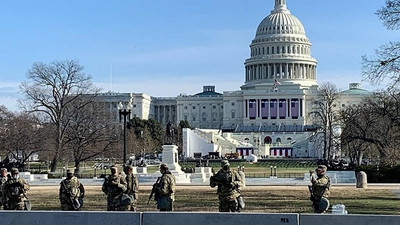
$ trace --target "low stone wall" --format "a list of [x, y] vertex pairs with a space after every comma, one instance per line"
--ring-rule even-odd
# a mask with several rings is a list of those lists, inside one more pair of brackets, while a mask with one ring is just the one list
[[[149, 213], [145, 212], [147, 213], [143, 213], [143, 225], [211, 225], [283, 225], [281, 224], [290, 225], [298, 225], [299, 218], [299, 214], [267, 214], [261, 213], [257, 214], [243, 213], [188, 213], [181, 212], [167, 213]], [[170, 223], [166, 222], [170, 220]]]
[[314, 214], [300, 214], [300, 218], [299, 225], [319, 225], [323, 224], [324, 225], [400, 225], [400, 216], [380, 215], [342, 215], [324, 214], [320, 215]]
[[190, 212], [139, 212], [135, 213], [131, 212], [89, 212], [85, 211], [79, 212], [41, 211], [1, 211], [1, 217], [0, 224], [9, 225], [34, 224], [37, 225], [126, 225], [234, 225], [322, 225], [345, 225], [349, 224], [354, 225], [381, 225], [385, 224], [392, 225], [400, 225], [400, 216], [368, 215], [352, 215], [312, 214], [290, 214], [248, 213], [220, 213], [198, 212], [194, 213]]

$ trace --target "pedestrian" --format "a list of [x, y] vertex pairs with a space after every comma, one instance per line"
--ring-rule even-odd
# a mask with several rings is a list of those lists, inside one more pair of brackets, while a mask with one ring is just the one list
[[19, 177], [19, 170], [16, 168], [12, 168], [11, 171], [11, 176], [10, 176], [5, 184], [4, 188], [5, 198], [6, 203], [9, 210], [30, 210], [30, 204], [28, 199], [27, 198], [26, 193], [29, 189], [30, 187], [29, 185], [23, 178]]
[[72, 170], [68, 169], [67, 171], [67, 175], [66, 179], [62, 180], [60, 184], [59, 193], [59, 198], [61, 205], [61, 210], [68, 211], [77, 211], [82, 208], [83, 204], [83, 200], [85, 192], [84, 187], [79, 181], [77, 177], [74, 174]]
[[315, 171], [316, 175], [315, 177], [314, 171], [309, 170], [310, 174], [310, 178], [312, 185], [309, 186], [310, 196], [314, 210], [315, 213], [322, 213], [326, 211], [329, 207], [329, 202], [328, 198], [330, 193], [329, 188], [330, 190], [330, 180], [328, 176], [326, 176], [327, 167], [324, 165], [319, 165]]
[[210, 187], [214, 188], [214, 187], [218, 186], [217, 191], [219, 202], [219, 212], [240, 212], [241, 209], [244, 208], [244, 204], [243, 200], [241, 196], [241, 189], [244, 184], [240, 175], [235, 170], [231, 170], [230, 166], [229, 161], [225, 160], [221, 160], [221, 169], [214, 175], [210, 177]]
[[136, 211], [137, 205], [138, 194], [139, 186], [137, 175], [133, 174], [133, 166], [129, 165], [125, 167], [125, 171], [126, 177], [125, 177], [127, 185], [127, 189], [125, 193], [127, 195], [128, 195], [129, 204], [127, 204], [126, 209], [126, 210], [131, 211]]
[[175, 194], [175, 185], [176, 183], [174, 175], [170, 172], [167, 164], [163, 163], [160, 166], [160, 171], [162, 175], [162, 176], [158, 178], [156, 183], [153, 186], [151, 197], [154, 192], [155, 196], [155, 199], [157, 203], [157, 208], [161, 211], [173, 211], [173, 203], [175, 200], [174, 196]]
[[102, 190], [107, 196], [107, 211], [124, 211], [126, 208], [121, 206], [121, 200], [123, 193], [127, 190], [125, 178], [122, 175], [118, 174], [118, 170], [116, 166], [111, 166], [110, 168], [111, 172], [111, 175], [107, 176], [102, 186]]
[[0, 171], [0, 209], [7, 209], [6, 207], [7, 205], [5, 200], [4, 189], [5, 183], [6, 183], [8, 179], [7, 174], [8, 172], [6, 168], [1, 168]]

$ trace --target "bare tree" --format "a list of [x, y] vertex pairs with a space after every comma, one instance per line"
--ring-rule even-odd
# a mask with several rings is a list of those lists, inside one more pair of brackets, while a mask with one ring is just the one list
[[115, 145], [120, 139], [119, 130], [114, 122], [110, 118], [109, 114], [97, 102], [92, 101], [84, 106], [86, 107], [78, 107], [84, 104], [82, 102], [88, 102], [87, 98], [92, 98], [89, 96], [81, 96], [81, 98], [76, 99], [72, 105], [66, 109], [66, 114], [70, 120], [70, 125], [66, 128], [65, 141], [68, 155], [72, 155], [74, 161], [75, 171], [77, 175], [80, 171], [80, 163], [115, 149]]
[[374, 96], [365, 100], [363, 106], [350, 107], [341, 112], [341, 118], [345, 126], [342, 135], [342, 139], [344, 143], [343, 147], [347, 148], [354, 157], [358, 157], [358, 163], [360, 163], [364, 154], [368, 154], [371, 155], [377, 152], [380, 160], [383, 164], [390, 164], [398, 159], [398, 149], [400, 137], [400, 95], [396, 92], [386, 92], [378, 93]]
[[[91, 77], [87, 75], [83, 72], [84, 67], [74, 60], [67, 60], [65, 61], [56, 61], [49, 64], [39, 63], [34, 64], [27, 74], [28, 81], [22, 83], [21, 90], [26, 96], [27, 101], [24, 101], [26, 109], [30, 112], [36, 113], [40, 113], [46, 116], [49, 122], [55, 125], [56, 129], [56, 137], [54, 150], [51, 165], [51, 171], [55, 172], [59, 158], [65, 146], [65, 138], [66, 131], [70, 124], [71, 120], [66, 113], [66, 108], [73, 104], [75, 100], [79, 98], [83, 95], [89, 93], [94, 97], [98, 91], [93, 85], [91, 81]], [[76, 109], [81, 108], [93, 101], [89, 98], [87, 102], [81, 102], [82, 105], [76, 106]]]
[[339, 97], [339, 92], [336, 86], [332, 83], [327, 82], [320, 85], [319, 88], [319, 94], [313, 102], [312, 106], [312, 110], [310, 112], [310, 116], [312, 117], [314, 124], [318, 125], [321, 128], [317, 135], [322, 138], [323, 144], [323, 158], [326, 160], [330, 159], [330, 154], [333, 147], [333, 127], [338, 124], [337, 113], [333, 107], [334, 103], [336, 102]]
[[45, 150], [45, 145], [43, 145], [48, 134], [48, 130], [44, 129], [47, 128], [41, 124], [39, 120], [32, 115], [25, 113], [13, 113], [6, 110], [3, 108], [0, 110], [2, 115], [7, 117], [1, 117], [2, 122], [2, 126], [0, 132], [0, 147], [8, 157], [9, 155], [21, 169], [25, 169], [26, 164], [29, 160], [29, 158], [35, 154]]
[[[362, 73], [365, 78], [373, 83], [378, 83], [385, 79], [391, 79], [393, 86], [397, 86], [400, 81], [400, 41], [393, 41], [386, 44], [382, 45], [379, 49], [375, 50], [375, 56], [371, 57], [363, 56], [362, 59]], [[400, 0], [387, 0], [386, 5], [377, 11], [376, 13], [383, 22], [386, 27], [391, 30], [398, 30], [400, 27]]]

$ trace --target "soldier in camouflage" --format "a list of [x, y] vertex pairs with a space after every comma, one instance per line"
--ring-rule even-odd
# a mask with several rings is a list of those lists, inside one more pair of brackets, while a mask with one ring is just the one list
[[130, 165], [125, 167], [125, 171], [126, 177], [125, 177], [127, 185], [127, 189], [125, 193], [134, 201], [131, 201], [130, 205], [126, 206], [126, 210], [131, 211], [136, 211], [137, 202], [138, 196], [139, 185], [137, 176], [134, 174], [133, 173], [133, 167]]
[[310, 187], [311, 196], [310, 198], [313, 204], [314, 212], [317, 213], [323, 213], [329, 207], [329, 203], [328, 199], [330, 192], [329, 193], [330, 186], [330, 182], [329, 177], [326, 176], [327, 167], [324, 165], [319, 165], [315, 171], [316, 172], [316, 176], [315, 176], [313, 171], [310, 171], [310, 179], [312, 184]]
[[164, 163], [160, 165], [160, 171], [162, 175], [160, 178], [158, 183], [154, 184], [155, 192], [155, 199], [157, 202], [157, 208], [161, 211], [173, 211], [173, 203], [175, 200], [174, 196], [175, 192], [175, 185], [176, 183], [175, 178], [169, 170], [168, 165]]
[[79, 182], [78, 178], [74, 176], [74, 174], [71, 170], [67, 170], [67, 176], [60, 184], [59, 194], [59, 198], [61, 205], [61, 210], [68, 211], [70, 210], [75, 211], [79, 210], [83, 205], [83, 200], [85, 191], [83, 185]]
[[213, 187], [217, 186], [217, 192], [219, 199], [219, 212], [236, 212], [240, 210], [238, 199], [240, 196], [240, 191], [243, 185], [243, 182], [241, 177], [237, 172], [230, 169], [230, 163], [226, 160], [221, 160], [221, 169], [214, 175], [210, 177], [210, 186]]
[[119, 174], [118, 175], [118, 171], [117, 167], [113, 166], [110, 169], [112, 174], [106, 177], [102, 187], [102, 191], [107, 195], [107, 211], [121, 211], [125, 210], [125, 206], [121, 208], [121, 198], [123, 193], [127, 190], [125, 178]]
[[0, 171], [0, 209], [8, 209], [4, 206], [6, 206], [5, 195], [3, 195], [4, 191], [4, 187], [7, 180], [8, 180], [7, 176], [7, 172], [8, 172], [6, 168], [1, 168]]
[[26, 201], [28, 201], [26, 194], [30, 187], [29, 185], [23, 178], [19, 177], [19, 172], [17, 168], [12, 168], [11, 171], [11, 177], [9, 177], [4, 187], [4, 191], [7, 207], [8, 209], [13, 210], [26, 210], [25, 200]]

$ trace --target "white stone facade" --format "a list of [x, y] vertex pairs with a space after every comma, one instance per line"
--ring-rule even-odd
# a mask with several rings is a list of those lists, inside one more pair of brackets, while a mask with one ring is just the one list
[[[317, 73], [317, 60], [311, 56], [311, 43], [300, 20], [291, 14], [286, 5], [286, 0], [276, 0], [275, 5], [270, 14], [263, 19], [256, 30], [256, 34], [250, 45], [250, 58], [245, 60], [244, 84], [237, 91], [225, 91], [221, 94], [215, 91], [215, 87], [210, 85], [203, 87], [203, 92], [192, 95], [180, 95], [176, 97], [151, 97], [145, 94], [123, 93], [125, 94], [107, 93], [102, 95], [105, 108], [109, 110], [118, 118], [117, 105], [119, 101], [126, 103], [130, 100], [134, 106], [132, 115], [144, 119], [153, 118], [165, 125], [170, 121], [177, 126], [181, 120], [187, 120], [191, 126], [202, 129], [215, 129], [210, 130], [187, 132], [184, 138], [184, 155], [193, 157], [194, 153], [208, 154], [208, 152], [218, 152], [222, 155], [231, 152], [238, 152], [242, 155], [255, 154], [259, 156], [290, 157], [321, 157], [321, 154], [313, 143], [312, 139], [315, 133], [315, 127], [311, 126], [312, 122], [309, 114], [312, 109], [311, 105], [318, 94]], [[352, 83], [349, 90], [341, 92], [341, 97], [333, 107], [338, 110], [346, 106], [360, 103], [362, 98], [371, 94], [363, 89], [356, 83]]]

